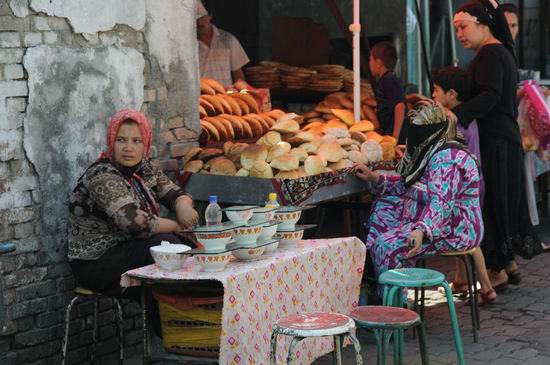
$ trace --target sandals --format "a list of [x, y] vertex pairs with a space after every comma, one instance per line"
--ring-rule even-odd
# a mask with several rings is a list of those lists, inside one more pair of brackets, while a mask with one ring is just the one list
[[[452, 291], [452, 294], [455, 295], [459, 294], [460, 295], [467, 295], [468, 293], [468, 284], [466, 283], [459, 283], [454, 281], [449, 284], [449, 285]], [[445, 292], [443, 287], [439, 287], [437, 291], [443, 294], [445, 293]]]
[[[496, 291], [492, 288], [486, 291], [478, 290], [478, 305], [481, 306], [493, 304], [496, 300], [497, 299], [497, 295]], [[466, 299], [465, 303], [466, 305], [470, 305], [470, 301]]]
[[508, 275], [508, 279], [507, 283], [513, 285], [520, 285], [520, 284], [522, 280], [519, 270], [517, 270], [506, 274]]

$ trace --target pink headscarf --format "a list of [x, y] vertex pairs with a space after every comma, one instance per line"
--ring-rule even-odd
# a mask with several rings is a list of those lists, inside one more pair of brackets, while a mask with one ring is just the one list
[[144, 114], [138, 111], [131, 109], [124, 109], [117, 112], [110, 120], [107, 130], [107, 151], [102, 154], [102, 157], [114, 158], [114, 144], [120, 127], [125, 121], [131, 120], [137, 124], [143, 140], [144, 148], [144, 158], [149, 158], [152, 141], [152, 128], [150, 122]]

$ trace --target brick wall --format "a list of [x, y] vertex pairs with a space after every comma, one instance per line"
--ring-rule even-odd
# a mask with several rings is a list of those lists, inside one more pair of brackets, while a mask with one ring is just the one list
[[[64, 331], [65, 308], [73, 296], [73, 290], [76, 284], [65, 258], [64, 227], [60, 227], [56, 237], [62, 242], [55, 246], [47, 245], [43, 238], [44, 216], [57, 213], [42, 211], [45, 199], [65, 199], [64, 191], [70, 188], [67, 181], [61, 182], [60, 196], [45, 196], [40, 182], [43, 178], [28, 157], [25, 136], [25, 114], [29, 107], [28, 75], [23, 63], [24, 56], [29, 48], [44, 45], [75, 48], [98, 48], [116, 45], [133, 48], [143, 54], [146, 61], [143, 74], [145, 84], [142, 111], [150, 117], [157, 136], [155, 146], [157, 156], [168, 157], [170, 150], [184, 149], [196, 142], [198, 120], [189, 120], [188, 115], [196, 115], [196, 109], [185, 107], [185, 101], [174, 100], [174, 90], [157, 60], [150, 55], [145, 30], [138, 31], [126, 25], [116, 24], [112, 29], [91, 34], [76, 33], [68, 20], [33, 10], [31, 0], [0, 0], [0, 242], [14, 242], [18, 251], [0, 257], [0, 277], [8, 319], [15, 324], [16, 332], [8, 336], [0, 336], [0, 364], [60, 364], [61, 341]], [[93, 304], [89, 302], [77, 306], [72, 317], [67, 364], [87, 363], [91, 350]], [[115, 314], [111, 309], [111, 299], [103, 299], [100, 304], [99, 327], [99, 341], [96, 352], [99, 364], [114, 364], [118, 350], [115, 329]], [[139, 308], [135, 303], [124, 302], [125, 355], [129, 356], [141, 351], [141, 338]], [[162, 163], [164, 167], [178, 167], [167, 157]], [[190, 94], [193, 101], [197, 92], [194, 83]], [[172, 79], [179, 81], [175, 71]], [[87, 166], [83, 165], [79, 167], [82, 172]]]

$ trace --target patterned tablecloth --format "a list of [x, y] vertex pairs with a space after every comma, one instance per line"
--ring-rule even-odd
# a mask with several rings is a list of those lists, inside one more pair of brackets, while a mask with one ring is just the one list
[[[129, 271], [121, 277], [121, 286], [139, 285], [141, 279], [150, 281], [175, 280], [218, 280], [224, 285], [224, 300], [222, 316], [222, 329], [219, 364], [269, 364], [270, 342], [272, 323], [283, 316], [302, 312], [331, 311], [346, 314], [357, 305], [366, 252], [365, 245], [356, 237], [331, 239], [302, 241], [297, 247], [282, 248], [253, 262], [231, 261], [223, 272], [213, 273], [201, 272], [199, 267], [195, 264], [193, 258], [189, 258], [183, 269], [172, 272], [163, 271], [156, 264]], [[332, 350], [332, 339], [305, 339], [299, 347], [297, 364], [309, 364], [318, 357]], [[290, 341], [284, 336], [279, 337], [277, 363], [284, 364]]]

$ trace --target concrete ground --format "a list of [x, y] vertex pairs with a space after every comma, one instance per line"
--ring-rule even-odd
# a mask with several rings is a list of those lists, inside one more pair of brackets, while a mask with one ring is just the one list
[[[473, 343], [471, 330], [470, 309], [459, 298], [455, 298], [466, 361], [468, 365], [517, 365], [550, 365], [550, 253], [544, 253], [531, 260], [519, 262], [523, 280], [520, 286], [509, 286], [506, 292], [499, 295], [496, 304], [480, 308], [481, 329], [478, 333], [478, 343]], [[427, 328], [429, 358], [432, 365], [449, 365], [458, 363], [456, 355], [446, 302], [443, 296], [434, 290], [426, 292], [428, 299], [425, 311], [425, 321]], [[373, 335], [363, 330], [358, 330], [358, 337], [361, 343], [364, 364], [376, 364], [376, 347]], [[410, 365], [421, 364], [417, 341], [409, 331], [405, 336], [405, 364]], [[450, 281], [454, 266], [453, 260], [446, 258], [429, 259], [426, 266], [446, 273]], [[537, 228], [544, 242], [550, 243], [550, 223], [546, 222]], [[344, 364], [355, 364], [355, 355], [349, 345], [344, 351]], [[332, 355], [329, 354], [315, 361], [314, 365], [332, 365]]]

